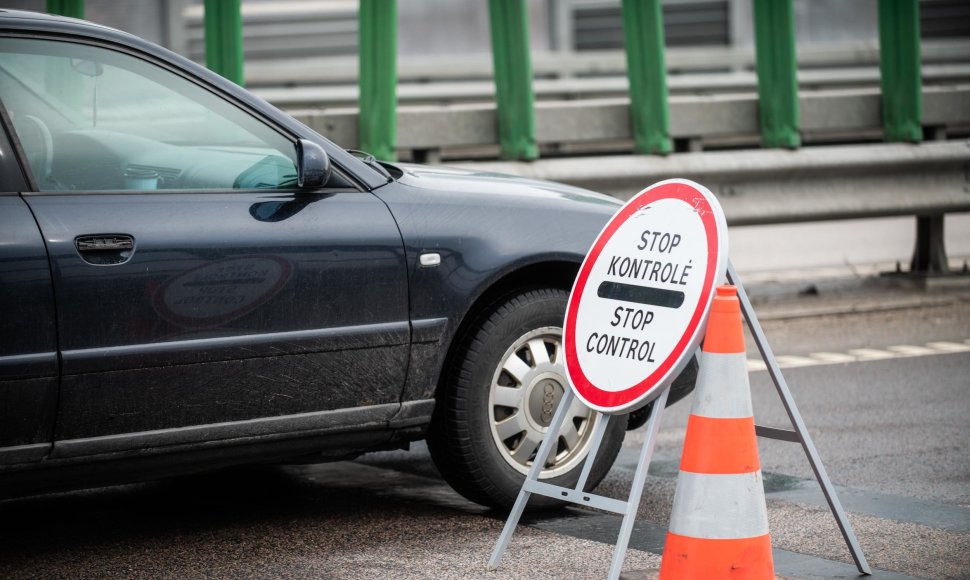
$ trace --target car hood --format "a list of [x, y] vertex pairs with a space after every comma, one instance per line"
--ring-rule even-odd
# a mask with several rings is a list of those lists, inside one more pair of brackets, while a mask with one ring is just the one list
[[397, 181], [402, 184], [427, 190], [434, 190], [468, 194], [481, 194], [497, 200], [509, 201], [510, 196], [524, 201], [530, 198], [540, 201], [561, 200], [608, 207], [610, 211], [615, 211], [622, 203], [615, 198], [577, 187], [553, 182], [525, 178], [512, 175], [445, 166], [429, 166], [400, 163], [395, 165], [403, 174]]

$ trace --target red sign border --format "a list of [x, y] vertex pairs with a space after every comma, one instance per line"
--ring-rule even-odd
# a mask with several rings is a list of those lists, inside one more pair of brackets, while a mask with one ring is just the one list
[[[661, 392], [655, 389], [684, 355], [687, 348], [695, 345], [714, 293], [718, 266], [721, 261], [719, 228], [714, 209], [699, 185], [685, 180], [669, 180], [649, 187], [630, 200], [607, 224], [595, 241], [583, 262], [569, 298], [564, 328], [565, 359], [567, 375], [576, 394], [591, 407], [604, 412], [617, 412], [626, 410], [639, 402], [641, 407], [655, 397], [645, 397], [653, 389], [658, 396]], [[607, 243], [618, 229], [632, 215], [652, 203], [662, 199], [675, 199], [687, 203], [699, 213], [706, 233], [708, 256], [701, 296], [685, 331], [669, 356], [647, 378], [630, 388], [620, 391], [606, 391], [595, 386], [584, 373], [576, 355], [576, 338], [574, 330], [581, 300], [593, 266]]]

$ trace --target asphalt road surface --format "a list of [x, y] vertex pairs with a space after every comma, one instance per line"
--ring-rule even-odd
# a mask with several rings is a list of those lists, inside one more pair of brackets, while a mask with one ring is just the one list
[[[486, 573], [485, 564], [506, 517], [465, 501], [440, 480], [422, 444], [407, 451], [379, 453], [342, 463], [256, 468], [0, 502], [0, 578], [107, 577], [523, 578], [605, 578], [620, 519], [576, 507], [522, 520], [499, 572]], [[884, 281], [833, 278], [821, 287], [781, 276], [773, 280], [749, 266], [760, 317], [797, 402], [877, 578], [970, 578], [970, 288], [929, 292], [895, 289]], [[857, 573], [798, 444], [759, 439], [777, 574], [802, 578], [852, 578]], [[634, 579], [659, 566], [689, 406], [687, 401], [666, 411], [624, 570]], [[751, 344], [748, 353], [757, 423], [788, 428], [787, 417]], [[619, 460], [597, 492], [621, 498], [628, 494], [643, 431], [629, 432]]]

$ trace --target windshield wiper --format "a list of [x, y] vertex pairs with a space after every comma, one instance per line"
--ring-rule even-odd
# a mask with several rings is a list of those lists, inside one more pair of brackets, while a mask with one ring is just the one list
[[390, 172], [371, 154], [364, 151], [353, 149], [347, 149], [345, 150], [358, 158], [363, 162], [380, 173], [386, 178], [388, 182], [393, 181], [393, 178]]

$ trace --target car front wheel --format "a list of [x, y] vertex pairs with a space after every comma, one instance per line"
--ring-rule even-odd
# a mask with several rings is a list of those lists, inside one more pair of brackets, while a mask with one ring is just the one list
[[[442, 383], [428, 440], [434, 461], [447, 481], [464, 496], [478, 503], [499, 508], [511, 507], [546, 435], [554, 414], [568, 386], [563, 362], [562, 327], [568, 293], [559, 289], [538, 289], [523, 292], [501, 301], [483, 314], [458, 348]], [[589, 451], [593, 429], [604, 417], [577, 402], [571, 406], [554, 448], [539, 476], [541, 480], [560, 486], [574, 487]], [[620, 449], [626, 424], [625, 415], [612, 418], [586, 486], [589, 491], [606, 475]], [[562, 505], [561, 501], [534, 495], [528, 507], [538, 508]]]

